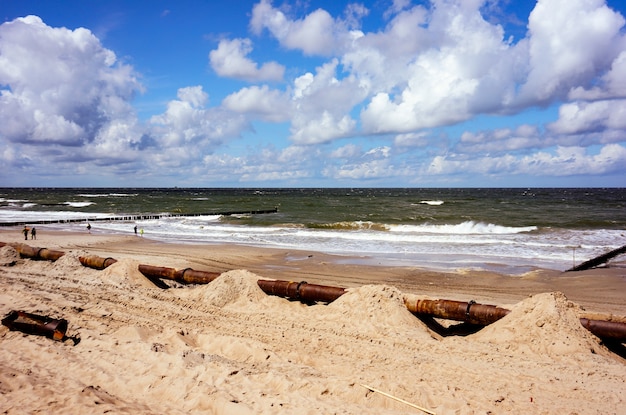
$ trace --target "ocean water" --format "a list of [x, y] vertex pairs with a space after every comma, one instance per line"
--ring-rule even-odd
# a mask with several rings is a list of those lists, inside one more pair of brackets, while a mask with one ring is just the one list
[[[626, 244], [626, 189], [547, 189], [412, 189], [228, 189], [34, 188], [0, 188], [0, 225], [14, 224], [18, 232], [22, 223], [31, 225], [41, 221], [59, 222], [36, 225], [40, 235], [47, 229], [84, 231], [88, 220], [92, 227], [91, 231], [101, 233], [133, 234], [135, 225], [144, 231], [144, 237], [167, 242], [188, 243], [232, 243], [255, 246], [310, 250], [341, 255], [348, 262], [406, 265], [435, 269], [489, 269], [511, 274], [518, 274], [537, 268], [565, 270], [581, 262]], [[216, 213], [268, 210], [278, 208], [276, 213], [223, 215]], [[138, 219], [139, 215], [154, 215], [149, 219]]]

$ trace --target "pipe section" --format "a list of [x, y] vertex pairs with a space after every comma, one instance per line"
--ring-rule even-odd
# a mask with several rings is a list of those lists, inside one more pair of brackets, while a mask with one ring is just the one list
[[58, 341], [65, 339], [65, 335], [68, 325], [68, 321], [64, 319], [54, 319], [49, 317], [13, 310], [2, 320], [2, 324], [12, 330], [21, 331], [25, 333], [44, 336], [52, 339]]
[[412, 302], [405, 299], [405, 304], [408, 310], [414, 314], [461, 321], [473, 324], [486, 325], [490, 324], [506, 316], [511, 311], [506, 309], [491, 305], [478, 304], [473, 301], [467, 302], [448, 300], [436, 300], [418, 299]]
[[344, 288], [311, 284], [309, 284], [305, 281], [299, 282], [275, 280], [258, 280], [257, 283], [262, 290], [267, 294], [301, 301], [305, 303], [323, 302], [330, 303], [338, 298], [346, 292]]
[[45, 260], [56, 261], [66, 253], [59, 251], [53, 250], [45, 248], [34, 247], [21, 243], [0, 243], [0, 247], [7, 245], [13, 247], [18, 253], [22, 258], [27, 258], [35, 260]]
[[185, 284], [207, 284], [216, 279], [221, 273], [213, 272], [197, 271], [189, 268], [180, 270], [177, 270], [173, 268], [161, 267], [140, 264], [137, 269], [145, 276], [149, 278], [160, 278], [172, 280]]
[[113, 258], [109, 257], [105, 258], [97, 256], [80, 256], [79, 259], [82, 265], [88, 267], [100, 270], [102, 270], [113, 264], [117, 262], [117, 260]]

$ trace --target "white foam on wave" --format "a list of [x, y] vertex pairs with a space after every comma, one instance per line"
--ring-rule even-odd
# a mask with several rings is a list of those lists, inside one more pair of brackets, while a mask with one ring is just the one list
[[424, 200], [419, 202], [420, 204], [424, 204], [432, 206], [436, 206], [443, 205], [444, 203], [444, 201], [440, 200]]
[[64, 204], [74, 208], [81, 208], [89, 206], [94, 204], [94, 202], [89, 202], [91, 201], [85, 202], [71, 202], [67, 201], [69, 202], [64, 202]]
[[416, 233], [453, 234], [514, 234], [534, 231], [539, 229], [535, 226], [515, 227], [511, 227], [479, 222], [470, 221], [466, 221], [459, 224], [450, 224], [434, 225], [430, 224], [414, 225], [390, 225], [390, 230], [395, 232]]
[[95, 198], [98, 197], [129, 197], [138, 196], [138, 194], [136, 193], [132, 193], [128, 194], [124, 193], [102, 193], [100, 194], [78, 194], [78, 196], [83, 197]]

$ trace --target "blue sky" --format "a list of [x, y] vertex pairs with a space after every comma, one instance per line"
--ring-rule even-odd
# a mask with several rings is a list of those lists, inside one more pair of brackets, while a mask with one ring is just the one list
[[441, 1], [378, 0], [370, 2], [322, 1], [70, 1], [0, 0], [0, 186], [219, 187], [610, 187], [626, 185], [626, 5], [615, 0], [553, 0], [529, 2], [487, 0]]

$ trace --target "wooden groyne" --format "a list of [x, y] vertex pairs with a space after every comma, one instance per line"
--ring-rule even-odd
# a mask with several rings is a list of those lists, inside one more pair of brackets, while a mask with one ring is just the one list
[[228, 211], [224, 212], [192, 213], [173, 213], [153, 214], [131, 215], [125, 215], [115, 216], [68, 219], [37, 220], [27, 221], [0, 222], [0, 226], [10, 227], [15, 226], [50, 224], [75, 223], [85, 222], [110, 221], [128, 221], [151, 220], [173, 217], [186, 217], [209, 216], [225, 216], [255, 214], [267, 214], [279, 212], [277, 208], [272, 209], [258, 210]]
[[587, 270], [607, 263], [611, 259], [619, 255], [626, 253], [626, 245], [591, 259], [569, 269], [565, 272]]

